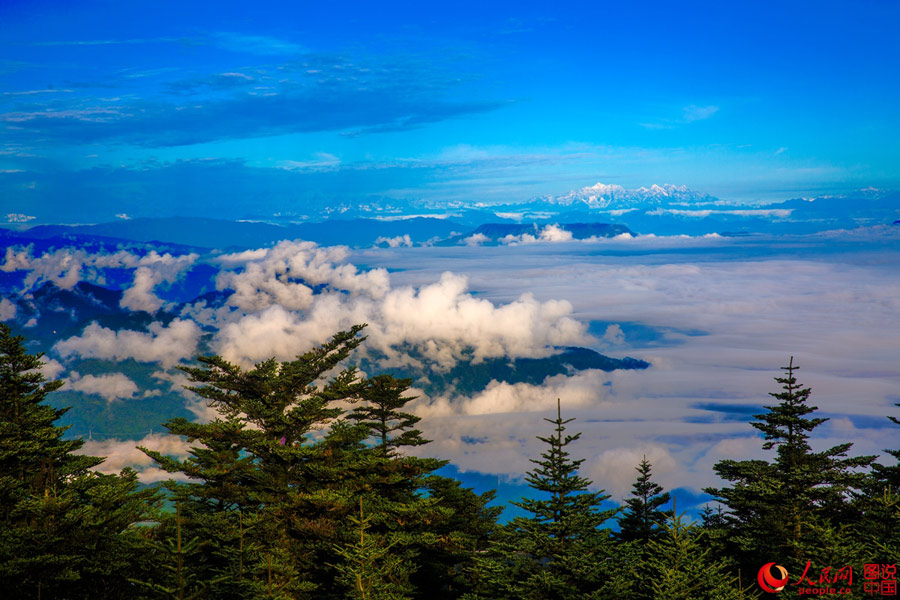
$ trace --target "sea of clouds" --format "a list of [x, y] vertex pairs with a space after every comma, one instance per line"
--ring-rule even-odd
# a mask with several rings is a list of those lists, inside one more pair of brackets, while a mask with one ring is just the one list
[[[154, 363], [160, 387], [181, 390], [186, 377], [174, 368], [207, 349], [246, 367], [271, 356], [287, 360], [355, 324], [368, 322], [363, 352], [385, 367], [411, 363], [441, 371], [465, 359], [544, 357], [560, 346], [588, 346], [614, 357], [632, 356], [652, 363], [648, 370], [606, 372], [594, 370], [552, 376], [539, 385], [493, 381], [478, 392], [464, 396], [451, 391], [433, 398], [416, 388], [412, 409], [424, 418], [422, 428], [433, 443], [418, 451], [451, 460], [460, 470], [518, 477], [543, 448], [534, 435], [545, 434], [558, 397], [582, 437], [572, 449], [595, 484], [620, 498], [627, 495], [637, 462], [646, 454], [663, 486], [698, 489], [718, 483], [710, 468], [719, 459], [765, 457], [760, 440], [747, 422], [777, 388], [772, 379], [793, 355], [801, 382], [813, 386], [813, 403], [832, 419], [816, 432], [815, 449], [853, 440], [855, 453], [876, 453], [895, 446], [895, 431], [883, 416], [898, 413], [892, 403], [900, 401], [900, 267], [897, 232], [876, 229], [794, 237], [639, 237], [578, 241], [553, 234], [502, 246], [410, 247], [403, 243], [356, 251], [299, 241], [239, 253], [208, 255], [121, 251], [91, 253], [71, 247], [35, 256], [30, 248], [9, 248], [1, 270], [25, 272], [23, 295], [48, 281], [68, 290], [83, 280], [103, 285], [107, 268], [128, 269], [133, 274], [120, 303], [125, 310], [169, 311], [169, 317], [139, 329], [113, 330], [92, 322], [77, 335], [60, 339], [48, 355], [47, 375], [66, 379], [70, 389], [116, 402], [152, 401], [155, 390], [142, 390], [124, 374], [80, 375], [73, 366], [81, 358]], [[90, 441], [84, 451], [110, 457], [102, 468], [109, 471], [135, 465], [146, 482], [163, 477], [134, 447], [139, 444], [184, 456], [188, 445], [157, 432], [140, 439]], [[216, 267], [215, 288], [235, 291], [222, 304], [200, 301], [183, 306], [163, 301], [158, 293], [200, 263]], [[185, 404], [200, 419], [212, 418], [211, 410], [185, 390]], [[0, 320], [15, 319], [15, 304], [0, 303]]]

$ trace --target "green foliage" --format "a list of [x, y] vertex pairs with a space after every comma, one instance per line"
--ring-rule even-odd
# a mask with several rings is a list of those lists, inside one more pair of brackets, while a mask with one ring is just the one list
[[348, 519], [358, 534], [358, 538], [354, 543], [336, 547], [335, 551], [342, 561], [338, 567], [339, 574], [337, 580], [347, 588], [347, 598], [363, 600], [405, 600], [409, 598], [412, 591], [408, 581], [408, 565], [395, 554], [390, 553], [394, 542], [389, 542], [383, 537], [367, 533], [371, 526], [372, 517], [364, 514], [362, 498], [359, 502], [359, 517], [349, 515]]
[[[886, 466], [878, 464], [873, 465], [874, 476], [880, 481], [886, 484], [895, 490], [900, 490], [900, 449], [886, 449], [885, 451], [897, 461], [897, 464]], [[893, 416], [888, 416], [889, 420], [896, 425], [900, 425], [900, 419]], [[900, 407], [900, 403], [894, 405]]]
[[485, 552], [488, 547], [490, 537], [497, 529], [496, 522], [503, 509], [499, 506], [489, 506], [496, 494], [492, 490], [480, 495], [461, 485], [459, 481], [444, 476], [430, 475], [424, 479], [426, 493], [437, 500], [437, 507], [447, 512], [447, 517], [425, 526], [434, 536], [433, 543], [417, 547], [417, 562], [419, 567], [412, 577], [420, 596], [435, 600], [456, 598], [474, 589], [476, 582], [476, 557]]
[[54, 425], [67, 409], [54, 409], [46, 403], [48, 395], [61, 386], [62, 382], [47, 382], [41, 372], [41, 354], [31, 355], [25, 351], [23, 338], [12, 335], [9, 326], [0, 323], [0, 587], [10, 597], [120, 598], [130, 597], [131, 592], [123, 580], [138, 559], [143, 539], [133, 526], [148, 518], [157, 501], [154, 491], [137, 491], [137, 476], [132, 470], [125, 470], [119, 475], [104, 475], [91, 470], [103, 462], [102, 458], [76, 454], [84, 442], [63, 439], [66, 428]]
[[196, 537], [184, 540], [180, 504], [174, 517], [175, 535], [164, 542], [151, 541], [148, 546], [155, 551], [155, 566], [157, 571], [153, 580], [149, 581], [130, 579], [131, 582], [146, 589], [151, 598], [158, 598], [162, 600], [195, 600], [206, 596], [210, 585], [215, 584], [218, 580], [204, 581], [198, 575], [198, 570], [190, 563], [201, 560], [201, 551], [208, 542]]
[[641, 462], [635, 469], [638, 473], [630, 498], [626, 500], [625, 515], [619, 519], [620, 529], [619, 538], [624, 541], [636, 541], [645, 543], [657, 535], [660, 525], [666, 521], [666, 514], [658, 509], [670, 500], [670, 493], [663, 493], [663, 488], [651, 480], [651, 465], [644, 455]]
[[673, 511], [661, 534], [648, 542], [648, 557], [640, 572], [638, 587], [645, 591], [642, 596], [656, 600], [733, 600], [754, 598], [754, 594], [742, 590], [736, 573], [723, 561], [712, 554], [711, 549], [706, 543], [704, 532], [696, 527], [685, 523], [683, 514], [677, 514]]
[[425, 444], [429, 441], [421, 437], [421, 432], [413, 428], [422, 418], [398, 410], [415, 398], [402, 396], [411, 386], [411, 379], [397, 379], [388, 375], [380, 375], [367, 380], [358, 392], [365, 404], [357, 407], [347, 415], [347, 418], [366, 426], [375, 438], [382, 456], [387, 457], [396, 455], [400, 447], [407, 446], [417, 446]]
[[[811, 432], [828, 419], [806, 417], [818, 409], [806, 404], [812, 390], [798, 384], [793, 372], [798, 369], [791, 358], [785, 377], [775, 377], [783, 391], [771, 394], [780, 404], [765, 407], [768, 412], [754, 416], [761, 421], [750, 424], [764, 434], [763, 450], [776, 449], [775, 460], [720, 461], [713, 469], [722, 478], [733, 483], [732, 487], [707, 490], [729, 509], [724, 518], [732, 533], [730, 553], [738, 558], [747, 573], [776, 557], [793, 573], [805, 563], [804, 551], [821, 542], [817, 537], [823, 523], [835, 524], [855, 520], [853, 494], [866, 484], [866, 475], [855, 469], [868, 466], [875, 458], [870, 456], [845, 458], [852, 444], [842, 444], [820, 452], [813, 452], [808, 441]], [[811, 523], [820, 523], [819, 528], [813, 528]]]
[[545, 498], [524, 500], [513, 504], [529, 512], [532, 517], [516, 517], [499, 532], [486, 557], [479, 560], [480, 581], [479, 592], [485, 597], [529, 599], [564, 599], [585, 597], [602, 589], [607, 575], [603, 568], [606, 559], [612, 552], [612, 541], [608, 530], [599, 529], [601, 525], [615, 516], [617, 510], [603, 510], [600, 504], [610, 497], [600, 492], [588, 492], [591, 481], [578, 475], [577, 471], [583, 460], [572, 460], [565, 447], [580, 438], [580, 434], [567, 435], [565, 425], [574, 419], [562, 420], [559, 401], [557, 419], [544, 419], [556, 427], [550, 437], [537, 437], [550, 447], [538, 459], [531, 461], [538, 466], [527, 474], [526, 481]]
[[[186, 481], [164, 483], [176, 512], [160, 512], [158, 492], [139, 489], [134, 471], [109, 476], [93, 470], [104, 460], [79, 454], [83, 441], [63, 438], [67, 429], [56, 424], [66, 411], [47, 402], [61, 384], [43, 379], [40, 356], [26, 353], [22, 340], [0, 323], [0, 588], [8, 597], [115, 598], [199, 600], [278, 599], [465, 600], [735, 600], [761, 597], [753, 580], [761, 564], [776, 560], [796, 579], [808, 563], [818, 579], [821, 568], [896, 563], [900, 554], [900, 466], [872, 464], [873, 457], [848, 458], [850, 443], [814, 453], [809, 438], [826, 419], [813, 417], [809, 388], [798, 385], [792, 359], [772, 405], [751, 424], [763, 435], [762, 449], [773, 451], [771, 460], [721, 460], [714, 469], [731, 486], [710, 490], [724, 509], [705, 509], [701, 525], [688, 524], [682, 515], [661, 513], [670, 496], [652, 480], [652, 467], [644, 456], [614, 537], [606, 525], [619, 511], [602, 508], [609, 495], [590, 491], [592, 483], [577, 472], [584, 461], [571, 458], [569, 447], [581, 434], [568, 435], [559, 404], [551, 435], [539, 438], [547, 447], [525, 478], [536, 496], [513, 503], [528, 514], [499, 527], [493, 491], [480, 495], [434, 472], [447, 462], [410, 455], [427, 442], [417, 428], [420, 418], [405, 410], [411, 380], [382, 375], [361, 380], [354, 369], [339, 366], [361, 342], [362, 325], [337, 334], [327, 343], [289, 361], [264, 360], [248, 371], [217, 356], [199, 357], [199, 366], [183, 367], [198, 393], [219, 415], [207, 424], [172, 418], [165, 427], [194, 443], [187, 458], [179, 459], [143, 449], [160, 467]], [[781, 597], [797, 597], [797, 589], [786, 589]], [[863, 597], [859, 586], [844, 598]], [[900, 450], [886, 451], [900, 460]]]
[[196, 385], [191, 388], [219, 412], [220, 417], [205, 425], [175, 418], [166, 424], [170, 432], [197, 442], [187, 460], [178, 460], [143, 448], [164, 470], [189, 476], [192, 482], [168, 485], [184, 509], [187, 536], [216, 541], [218, 552], [207, 557], [202, 578], [221, 581], [215, 588], [217, 597], [258, 593], [263, 597], [313, 597], [325, 597], [335, 576], [328, 564], [335, 562], [332, 547], [344, 539], [340, 521], [352, 509], [354, 492], [351, 484], [368, 472], [373, 456], [361, 446], [368, 433], [365, 427], [336, 426], [322, 436], [321, 430], [343, 412], [332, 404], [339, 400], [354, 400], [362, 387], [353, 369], [345, 369], [326, 382], [322, 377], [336, 368], [363, 339], [357, 336], [364, 326], [356, 326], [289, 362], [263, 361], [248, 372], [216, 356], [198, 358], [202, 366], [182, 368]]

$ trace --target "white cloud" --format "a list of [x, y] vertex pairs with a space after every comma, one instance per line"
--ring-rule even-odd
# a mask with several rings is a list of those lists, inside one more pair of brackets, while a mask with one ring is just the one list
[[668, 209], [658, 208], [651, 211], [647, 211], [646, 215], [660, 215], [667, 214], [695, 218], [704, 218], [714, 215], [725, 215], [747, 217], [763, 217], [788, 218], [792, 213], [794, 209], [739, 209], [729, 210], [707, 209], [696, 210]]
[[620, 447], [608, 449], [583, 464], [583, 474], [592, 480], [595, 486], [604, 489], [612, 495], [612, 499], [618, 501], [630, 495], [631, 487], [637, 476], [635, 469], [644, 457], [651, 463], [653, 480], [659, 483], [666, 482], [665, 488], [680, 487], [676, 477], [671, 477], [678, 468], [677, 463], [667, 448], [654, 444], [648, 444], [635, 447]]
[[[326, 341], [334, 332], [362, 322], [369, 323], [367, 345], [396, 358], [399, 345], [414, 345], [430, 360], [445, 366], [452, 365], [465, 350], [472, 349], [475, 361], [498, 356], [546, 356], [552, 346], [577, 344], [589, 340], [584, 325], [569, 316], [571, 305], [564, 301], [539, 302], [527, 294], [500, 306], [467, 293], [467, 278], [444, 272], [439, 281], [421, 286], [389, 289], [385, 270], [357, 274], [355, 266], [345, 271], [323, 262], [319, 279], [329, 279], [340, 285], [351, 284], [351, 294], [328, 291], [313, 295], [307, 286], [283, 281], [279, 274], [286, 269], [272, 268], [271, 257], [266, 256], [259, 262], [251, 262], [243, 273], [226, 275], [239, 296], [233, 303], [246, 311], [221, 325], [215, 340], [215, 349], [230, 360], [247, 363], [275, 356], [286, 360], [316, 344]], [[309, 257], [301, 260], [301, 267], [308, 265]], [[260, 255], [254, 254], [251, 260], [260, 261]], [[284, 267], [279, 259], [274, 266]]]
[[585, 326], [569, 316], [572, 310], [570, 302], [553, 300], [539, 303], [531, 294], [524, 294], [514, 301], [498, 306], [485, 299], [467, 294], [468, 278], [445, 271], [439, 281], [416, 290], [410, 287], [392, 290], [384, 299], [378, 319], [373, 319], [372, 343], [384, 348], [405, 342], [417, 345], [435, 357], [457, 356], [465, 348], [472, 347], [475, 361], [495, 356], [529, 357], [546, 356], [548, 346], [570, 345], [588, 341]]
[[174, 283], [197, 259], [199, 255], [191, 254], [176, 257], [168, 253], [159, 255], [156, 251], [152, 251], [135, 262], [136, 268], [132, 286], [124, 291], [120, 304], [123, 308], [153, 312], [162, 307], [164, 302], [153, 293], [156, 286], [163, 282]]
[[548, 225], [541, 231], [539, 240], [545, 242], [565, 242], [570, 241], [574, 238], [571, 232], [563, 229], [556, 224]]
[[109, 403], [116, 400], [133, 398], [138, 390], [137, 385], [122, 373], [115, 373], [96, 376], [90, 375], [80, 376], [77, 372], [73, 372], [68, 379], [67, 388], [71, 390], [89, 394], [95, 394], [101, 396]]
[[288, 160], [283, 160], [278, 163], [278, 168], [289, 171], [309, 171], [318, 172], [336, 170], [342, 163], [339, 157], [328, 153], [321, 152], [315, 154], [311, 160], [302, 161]]
[[199, 257], [195, 254], [173, 256], [168, 253], [161, 255], [154, 250], [142, 256], [124, 249], [114, 253], [89, 253], [80, 249], [64, 248], [33, 257], [31, 247], [21, 248], [7, 247], [4, 264], [0, 266], [0, 271], [9, 272], [24, 270], [29, 271], [24, 280], [24, 292], [32, 289], [44, 282], [50, 282], [63, 289], [71, 289], [81, 280], [103, 284], [103, 268], [135, 268], [141, 271], [140, 278], [136, 277], [135, 287], [126, 291], [123, 307], [146, 311], [145, 307], [161, 302], [150, 292], [160, 282], [173, 282]]
[[[759, 455], [759, 440], [742, 417], [748, 405], [770, 403], [767, 393], [778, 389], [771, 379], [791, 353], [802, 367], [801, 382], [813, 385], [813, 403], [836, 417], [825, 442], [854, 441], [861, 453], [891, 446], [895, 440], [880, 429], [862, 429], [854, 417], [893, 415], [900, 375], [896, 361], [900, 346], [892, 324], [900, 307], [900, 269], [892, 259], [896, 237], [874, 238], [860, 231], [789, 239], [639, 236], [554, 246], [527, 244], [512, 248], [439, 248], [365, 249], [354, 262], [386, 267], [376, 276], [347, 264], [347, 251], [293, 243], [224, 257], [225, 276], [247, 285], [233, 306], [222, 309], [196, 307], [173, 324], [185, 329], [182, 336], [155, 324], [155, 332], [114, 332], [96, 325], [56, 346], [61, 355], [162, 360], [174, 350], [184, 358], [193, 355], [200, 332], [193, 318], [219, 326], [211, 349], [244, 364], [274, 355], [286, 360], [356, 323], [369, 322], [367, 347], [387, 353], [390, 361], [402, 362], [410, 345], [441, 366], [452, 365], [468, 347], [479, 357], [546, 355], [554, 345], [612, 345], [614, 356], [631, 355], [653, 363], [647, 371], [586, 372], [552, 377], [539, 385], [494, 383], [468, 397], [422, 398], [416, 405], [426, 436], [436, 441], [422, 451], [453, 460], [458, 467], [490, 473], [523, 474], [544, 448], [532, 437], [549, 433], [540, 416], [554, 416], [557, 396], [578, 420], [571, 430], [585, 433], [572, 450], [599, 487], [627, 495], [637, 460], [646, 451], [663, 486], [700, 488], [717, 483], [710, 467], [723, 457], [751, 458]], [[194, 397], [187, 406], [202, 420], [212, 416], [205, 404]], [[591, 320], [609, 323], [593, 341], [587, 336], [585, 324]], [[313, 285], [325, 286], [321, 293], [311, 294]]]
[[180, 479], [153, 466], [155, 462], [136, 447], [141, 446], [158, 451], [165, 455], [183, 459], [187, 457], [190, 445], [179, 436], [163, 434], [150, 434], [139, 440], [120, 440], [116, 439], [98, 440], [87, 440], [77, 453], [88, 455], [106, 457], [105, 461], [95, 469], [100, 472], [109, 474], [117, 473], [128, 466], [138, 471], [140, 481], [144, 483], [151, 483], [169, 478]]
[[607, 327], [602, 338], [603, 342], [612, 345], [619, 345], [624, 343], [626, 339], [624, 332], [619, 324], [612, 324]]
[[0, 302], [0, 321], [7, 321], [11, 320], [15, 318], [17, 308], [15, 304], [6, 298], [3, 298]]
[[375, 246], [386, 246], [391, 248], [404, 247], [412, 247], [413, 243], [409, 234], [402, 235], [389, 238], [382, 236], [378, 237], [375, 242]]
[[558, 397], [566, 410], [589, 407], [597, 408], [609, 405], [607, 388], [603, 386], [609, 381], [609, 375], [601, 370], [585, 370], [572, 376], [558, 375], [546, 378], [541, 385], [522, 383], [511, 384], [494, 380], [489, 383], [484, 390], [469, 397], [444, 397], [429, 399], [422, 394], [415, 405], [416, 414], [425, 417], [434, 417], [454, 415], [518, 414], [530, 412], [547, 412], [555, 409]]
[[490, 238], [486, 235], [482, 233], [476, 233], [464, 239], [463, 242], [468, 246], [477, 246], [490, 241]]
[[58, 361], [54, 359], [46, 359], [46, 356], [43, 360], [43, 365], [41, 370], [45, 378], [49, 380], [57, 379], [59, 375], [65, 371], [65, 367]]
[[516, 235], [509, 234], [499, 240], [501, 244], [513, 246], [524, 244], [549, 243], [569, 242], [573, 240], [573, 234], [556, 224], [552, 224], [546, 226], [534, 235], [527, 233]]
[[13, 271], [24, 270], [31, 271], [26, 277], [24, 283], [26, 290], [44, 281], [49, 281], [64, 289], [70, 289], [81, 280], [81, 270], [86, 253], [67, 249], [45, 254], [40, 257], [32, 258], [30, 248], [17, 251], [14, 247], [7, 247], [5, 261], [0, 270], [8, 273]]
[[683, 112], [684, 121], [688, 123], [701, 120], [709, 119], [719, 111], [719, 107], [714, 105], [700, 106], [694, 105], [691, 105], [684, 107]]
[[141, 311], [154, 312], [163, 306], [163, 301], [152, 293], [152, 291], [157, 283], [152, 270], [147, 267], [141, 267], [136, 270], [132, 287], [126, 289], [120, 301], [121, 307], [136, 311]]
[[[801, 366], [800, 381], [813, 387], [812, 404], [834, 419], [833, 429], [816, 430], [816, 444], [854, 442], [854, 453], [879, 453], [882, 448], [896, 447], [896, 433], [883, 415], [900, 415], [894, 405], [900, 384], [900, 339], [892, 326], [900, 309], [900, 267], [893, 259], [896, 237], [880, 237], [878, 230], [783, 238], [693, 238], [640, 236], [630, 240], [599, 240], [592, 244], [569, 244], [551, 253], [537, 244], [508, 248], [416, 248], [407, 256], [367, 253], [367, 261], [393, 269], [395, 285], [418, 284], [448, 269], [467, 273], [479, 297], [499, 306], [511, 301], [526, 286], [538, 302], [565, 297], [572, 305], [571, 318], [617, 324], [600, 330], [604, 342], [614, 342], [613, 356], [632, 355], [653, 363], [646, 371], [619, 371], [606, 374], [608, 385], [598, 380], [595, 400], [573, 405], [579, 419], [572, 427], [585, 433], [573, 450], [577, 457], [601, 457], [606, 452], [632, 450], [632, 459], [652, 446], [665, 449], [677, 464], [671, 471], [658, 470], [660, 482], [670, 488], [718, 485], [711, 467], [721, 458], [753, 458], [764, 455], [746, 407], [772, 404], [768, 393], [779, 390], [773, 379], [791, 354]], [[538, 386], [497, 384], [468, 398], [447, 397], [422, 400], [423, 430], [433, 442], [426, 450], [465, 468], [490, 473], [521, 474], [542, 449], [528, 438], [532, 433], [546, 435], [534, 413], [515, 413], [529, 405], [545, 411], [558, 394], [566, 402], [561, 380]], [[612, 481], [633, 481], [632, 464], [619, 475], [609, 474]], [[588, 471], [600, 487], [614, 488], [600, 471]], [[601, 244], [628, 252], [597, 252], [591, 249]], [[870, 429], [861, 429], [857, 417], [874, 422]], [[401, 269], [414, 259], [416, 269]]]
[[177, 364], [180, 360], [194, 356], [201, 333], [199, 326], [192, 321], [175, 319], [167, 327], [158, 322], [151, 323], [148, 334], [131, 330], [114, 331], [101, 326], [95, 322], [87, 326], [81, 336], [73, 337], [57, 342], [54, 348], [62, 357], [67, 358], [77, 355], [83, 358], [95, 358], [117, 360], [125, 360], [131, 358], [141, 362], [157, 362], [166, 366]]
[[222, 256], [219, 259], [225, 269], [241, 269], [240, 271], [226, 270], [219, 274], [216, 283], [218, 289], [232, 289], [235, 293], [230, 296], [229, 303], [245, 311], [259, 311], [276, 304], [290, 310], [299, 310], [309, 308], [313, 298], [312, 286], [324, 285], [355, 294], [366, 294], [377, 298], [383, 296], [390, 287], [388, 272], [382, 268], [361, 272], [352, 264], [344, 263], [350, 251], [343, 247], [318, 247], [315, 243], [284, 241], [272, 248]]

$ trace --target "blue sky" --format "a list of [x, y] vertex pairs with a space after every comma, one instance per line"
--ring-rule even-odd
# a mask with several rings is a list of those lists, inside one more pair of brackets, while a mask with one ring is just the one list
[[896, 39], [900, 8], [896, 2], [760, 2], [739, 6], [719, 2], [549, 3], [353, 3], [330, 7], [306, 3], [44, 2], [5, 0], [0, 13], [0, 212], [34, 215], [38, 221], [114, 219], [116, 214], [241, 216], [282, 212], [304, 214], [310, 205], [392, 199], [440, 202], [509, 202], [601, 182], [635, 187], [660, 183], [683, 184], [728, 200], [757, 201], [842, 192], [863, 187], [898, 187], [900, 54]]

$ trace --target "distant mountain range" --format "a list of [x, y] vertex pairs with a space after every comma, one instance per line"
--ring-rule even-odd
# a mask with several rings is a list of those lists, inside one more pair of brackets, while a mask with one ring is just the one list
[[537, 198], [525, 205], [553, 205], [567, 207], [583, 205], [592, 209], [608, 209], [641, 208], [669, 205], [692, 205], [718, 202], [718, 199], [709, 195], [695, 192], [686, 187], [667, 184], [662, 186], [656, 185], [629, 190], [619, 185], [611, 185], [597, 183], [557, 196], [550, 195]]
[[[892, 223], [900, 218], [900, 192], [866, 189], [849, 195], [790, 200], [763, 205], [736, 205], [682, 186], [664, 185], [627, 189], [621, 186], [599, 183], [562, 194], [538, 197], [523, 202], [498, 205], [470, 204], [438, 207], [410, 202], [386, 205], [382, 214], [375, 204], [324, 211], [313, 219], [294, 223], [289, 215], [260, 216], [257, 220], [230, 221], [211, 218], [145, 218], [86, 225], [39, 225], [28, 228], [21, 224], [10, 224], [7, 230], [0, 229], [0, 243], [14, 244], [16, 239], [39, 246], [60, 245], [54, 238], [63, 238], [69, 243], [108, 245], [127, 241], [169, 244], [177, 252], [179, 246], [227, 251], [268, 246], [284, 239], [305, 239], [324, 245], [344, 244], [352, 247], [465, 244], [474, 234], [485, 243], [499, 243], [505, 237], [531, 235], [540, 240], [540, 229], [555, 224], [574, 240], [630, 234], [681, 235], [772, 233], [806, 233]], [[563, 241], [567, 236], [547, 236], [541, 241]]]

